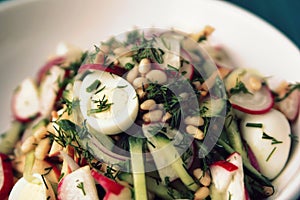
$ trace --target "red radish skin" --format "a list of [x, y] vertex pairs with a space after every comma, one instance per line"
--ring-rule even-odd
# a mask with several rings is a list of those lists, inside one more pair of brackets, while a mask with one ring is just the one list
[[100, 64], [86, 64], [82, 65], [79, 69], [78, 73], [81, 73], [87, 70], [97, 70], [109, 72], [115, 74], [119, 76], [123, 76], [127, 71], [127, 70], [118, 66], [114, 66], [111, 68], [108, 67]]
[[232, 172], [238, 169], [239, 168], [235, 165], [227, 161], [223, 160], [219, 161], [218, 161], [212, 164], [211, 166], [219, 166], [225, 169], [230, 172]]
[[66, 70], [58, 66], [53, 66], [49, 71], [44, 77], [40, 84], [39, 89], [40, 107], [39, 109], [42, 116], [49, 116], [55, 105], [57, 99], [58, 93], [61, 88], [60, 86], [60, 82], [63, 81], [63, 80], [66, 75]]
[[[245, 99], [244, 100], [240, 99], [237, 100], [236, 96], [238, 96], [238, 98], [242, 98], [242, 95], [246, 95], [244, 94], [240, 94], [232, 95], [229, 100], [230, 100], [231, 103], [233, 108], [248, 114], [264, 114], [268, 112], [273, 108], [274, 104], [274, 98], [270, 90], [267, 86], [265, 86], [259, 91], [258, 91], [251, 95], [252, 96], [253, 95], [253, 101], [250, 99], [248, 99], [252, 97], [248, 96], [244, 96]], [[260, 99], [254, 99], [255, 97], [254, 98], [255, 95], [259, 95], [265, 98], [267, 98], [262, 106], [261, 103]], [[247, 104], [246, 99], [248, 102], [251, 101], [251, 105]], [[253, 102], [256, 100], [258, 102]]]
[[295, 121], [299, 113], [300, 107], [300, 91], [298, 90], [294, 90], [288, 97], [283, 100], [279, 102], [277, 102], [275, 106], [279, 108], [277, 109], [280, 110], [287, 118], [287, 119], [291, 121]]
[[232, 199], [240, 200], [241, 199], [246, 199], [246, 193], [245, 189], [244, 180], [243, 163], [241, 155], [237, 152], [234, 152], [228, 156], [226, 160], [226, 161], [231, 163], [238, 167], [238, 169], [232, 180], [229, 185], [227, 189], [226, 194], [230, 193], [232, 195], [231, 198]]
[[[39, 116], [40, 116], [39, 107], [38, 92], [35, 81], [31, 79], [28, 78], [23, 81], [19, 86], [19, 87], [14, 93], [12, 98], [11, 107], [13, 118], [22, 123], [26, 123], [31, 121]], [[35, 99], [36, 104], [32, 104], [32, 101], [33, 103]], [[25, 114], [24, 109], [29, 113]], [[31, 106], [30, 110], [28, 110], [28, 106]], [[29, 93], [32, 96], [28, 96]], [[22, 104], [21, 108], [20, 104]]]
[[94, 170], [93, 171], [92, 169], [91, 174], [98, 183], [106, 190], [107, 194], [112, 193], [118, 195], [121, 193], [124, 188], [124, 186], [105, 176], [101, 174]]
[[15, 105], [17, 97], [17, 95], [14, 95], [12, 99], [11, 108], [13, 116], [13, 118], [22, 123], [26, 123], [30, 122], [34, 119], [40, 116], [40, 113], [35, 113], [37, 114], [26, 118], [22, 117], [21, 117], [17, 114], [18, 112], [14, 105]]
[[245, 186], [244, 188], [245, 196], [245, 200], [250, 200], [249, 192], [247, 190]]
[[131, 191], [126, 187], [103, 175], [100, 173], [99, 173], [93, 169], [91, 170], [91, 174], [98, 183], [103, 187], [106, 192], [106, 193], [103, 199], [105, 200], [118, 199], [131, 199]]
[[214, 189], [212, 190], [213, 196], [217, 195], [219, 193], [223, 193], [228, 187], [231, 182], [234, 175], [238, 170], [238, 167], [235, 165], [227, 161], [223, 160], [213, 163], [210, 167], [210, 169], [212, 180], [212, 184]]
[[[91, 200], [95, 200], [99, 199], [98, 196], [94, 180], [90, 172], [90, 168], [89, 166], [85, 166], [78, 169], [69, 174], [62, 178], [58, 185], [57, 193], [58, 191], [57, 199], [60, 200], [69, 200], [80, 199]], [[79, 183], [82, 183], [82, 187], [81, 189]]]
[[11, 162], [7, 155], [0, 153], [0, 191], [0, 199], [5, 199], [9, 194], [14, 184], [13, 179], [13, 171]]
[[62, 64], [65, 60], [66, 58], [62, 56], [58, 56], [60, 57], [56, 57], [50, 60], [44, 65], [42, 66], [38, 72], [37, 77], [37, 82], [40, 83], [45, 75], [53, 66]]
[[260, 171], [260, 168], [257, 160], [256, 157], [248, 144], [245, 142], [244, 144], [246, 148], [248, 157], [252, 166], [257, 170]]
[[[66, 85], [62, 87], [58, 90], [55, 102], [59, 102], [60, 101], [64, 91], [66, 87]], [[71, 73], [71, 71], [69, 70], [65, 70], [65, 74], [63, 79], [66, 79], [70, 77]]]

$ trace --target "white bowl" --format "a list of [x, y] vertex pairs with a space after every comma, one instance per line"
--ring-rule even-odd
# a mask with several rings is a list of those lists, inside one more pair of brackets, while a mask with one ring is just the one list
[[[175, 28], [185, 32], [193, 32], [201, 30], [207, 24], [214, 26], [216, 30], [212, 37], [213, 42], [224, 46], [233, 58], [237, 66], [256, 68], [267, 76], [272, 75], [292, 81], [298, 81], [300, 77], [297, 73], [300, 63], [299, 50], [285, 36], [268, 24], [255, 16], [241, 9], [222, 1], [192, 0], [176, 0], [170, 1], [150, 0], [143, 0], [137, 1], [133, 0], [123, 1], [114, 0], [106, 1], [91, 0], [87, 1], [60, 0], [32, 1], [17, 0], [0, 3], [0, 50], [1, 110], [0, 131], [4, 131], [8, 126], [11, 119], [10, 100], [12, 92], [21, 80], [28, 76], [34, 76], [38, 69], [52, 52], [60, 41], [66, 41], [87, 49], [102, 40], [106, 39], [111, 35], [115, 35], [131, 29], [135, 26], [142, 28], [156, 27], [163, 28]], [[289, 199], [296, 198], [299, 192], [300, 182], [300, 165], [298, 160], [300, 156], [300, 145], [296, 145], [285, 169], [274, 182], [276, 192], [270, 199]], [[295, 134], [300, 135], [299, 119], [293, 128]]]

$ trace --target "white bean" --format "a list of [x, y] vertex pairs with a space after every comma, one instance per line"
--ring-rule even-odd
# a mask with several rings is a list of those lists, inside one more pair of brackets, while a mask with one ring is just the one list
[[139, 98], [141, 99], [145, 97], [147, 93], [142, 89], [144, 88], [139, 88], [135, 90], [137, 91], [136, 92]]
[[209, 171], [203, 172], [203, 170], [199, 168], [196, 168], [193, 172], [193, 174], [197, 180], [199, 180], [200, 183], [204, 186], [209, 186], [211, 182], [211, 178], [208, 172]]
[[155, 122], [160, 121], [163, 115], [163, 112], [160, 110], [154, 110], [149, 112], [145, 114], [144, 113], [143, 120], [146, 122]]
[[204, 125], [204, 119], [200, 116], [187, 116], [184, 121], [186, 123], [184, 124], [196, 126], [200, 126]]
[[48, 133], [46, 127], [44, 126], [39, 127], [37, 130], [34, 131], [33, 135], [37, 140], [41, 140], [41, 139], [45, 138], [45, 137]]
[[186, 132], [192, 135], [193, 135], [194, 138], [200, 140], [202, 140], [204, 138], [204, 134], [201, 130], [196, 127], [192, 125], [188, 125], [186, 128]]
[[145, 74], [149, 72], [151, 68], [151, 64], [149, 59], [145, 58], [143, 58], [140, 62], [139, 67], [139, 71], [141, 74]]
[[126, 78], [128, 82], [133, 83], [133, 82], [136, 78], [138, 75], [138, 67], [136, 66], [134, 66], [134, 68], [130, 70], [127, 74]]
[[248, 80], [248, 83], [245, 85], [248, 86], [249, 89], [254, 92], [260, 90], [262, 86], [262, 84], [261, 80], [253, 76], [254, 77], [250, 77]]
[[201, 187], [195, 192], [194, 196], [194, 200], [200, 200], [205, 199], [208, 195], [209, 197], [210, 191], [208, 187], [207, 187]]
[[189, 96], [189, 94], [185, 92], [181, 93], [180, 92], [179, 97], [180, 97], [184, 100], [187, 100]]
[[26, 153], [32, 150], [36, 147], [36, 142], [37, 142], [35, 137], [33, 136], [29, 136], [29, 137], [25, 139], [25, 140], [21, 146], [21, 149], [23, 153]]
[[50, 149], [50, 147], [51, 147], [49, 138], [44, 138], [46, 139], [42, 139], [38, 144], [35, 150], [35, 157], [40, 160], [44, 160], [46, 157]]
[[135, 88], [140, 88], [144, 85], [148, 83], [148, 82], [147, 78], [143, 77], [138, 77], [134, 79], [133, 82], [133, 86], [135, 86]]
[[152, 110], [156, 107], [156, 103], [153, 99], [149, 99], [145, 101], [140, 105], [140, 108], [143, 110]]
[[159, 84], [162, 84], [166, 82], [167, 80], [167, 75], [161, 70], [153, 70], [149, 71], [146, 75], [146, 78], [152, 82]]
[[162, 121], [165, 122], [171, 118], [173, 116], [168, 112], [167, 111], [163, 117], [162, 116]]

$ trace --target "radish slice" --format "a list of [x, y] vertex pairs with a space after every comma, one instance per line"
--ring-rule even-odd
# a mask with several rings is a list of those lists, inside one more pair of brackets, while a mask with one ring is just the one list
[[217, 193], [221, 193], [225, 191], [230, 183], [231, 180], [238, 168], [237, 166], [227, 161], [217, 161], [210, 166], [210, 168], [213, 184], [217, 192]]
[[278, 108], [289, 120], [294, 121], [297, 117], [299, 112], [300, 106], [300, 91], [298, 90], [294, 90], [290, 95], [283, 100], [279, 102], [276, 103], [276, 105]]
[[109, 72], [117, 75], [121, 76], [127, 72], [127, 70], [125, 70], [125, 69], [118, 66], [108, 67], [101, 64], [85, 64], [83, 65], [79, 68], [78, 74], [79, 73], [81, 73], [87, 70], [97, 70]]
[[43, 79], [40, 86], [40, 111], [43, 116], [48, 116], [52, 110], [55, 104], [60, 88], [60, 84], [63, 80], [65, 76], [66, 71], [60, 67], [57, 66], [53, 66], [48, 72], [44, 78]]
[[7, 155], [0, 153], [0, 199], [5, 199], [8, 195], [13, 186], [13, 171], [11, 162], [8, 157]]
[[84, 167], [80, 168], [64, 177], [59, 183], [58, 186], [58, 200], [74, 200], [78, 199], [83, 200], [95, 200], [99, 199], [93, 177], [92, 176], [88, 165]]
[[247, 199], [245, 191], [244, 180], [244, 176], [242, 158], [238, 152], [233, 152], [226, 160], [214, 162], [210, 167], [212, 179], [212, 185], [210, 186], [211, 196], [212, 200], [226, 199], [239, 200], [243, 200]]
[[49, 70], [53, 67], [57, 65], [58, 65], [62, 64], [65, 60], [65, 57], [61, 56], [57, 57], [56, 57], [50, 60], [43, 66], [42, 66], [38, 72], [37, 77], [37, 82], [40, 83]]
[[256, 157], [249, 145], [245, 142], [244, 144], [246, 148], [248, 157], [252, 166], [258, 171], [260, 171], [259, 165]]
[[232, 95], [229, 99], [232, 105], [232, 107], [243, 112], [251, 114], [263, 114], [268, 112], [273, 107], [274, 103], [274, 99], [271, 92], [267, 86], [263, 86], [260, 90], [255, 92], [252, 94], [246, 93], [248, 94], [241, 93]]
[[226, 192], [226, 199], [237, 200], [245, 200], [246, 198], [245, 191], [244, 178], [243, 165], [242, 158], [240, 154], [236, 152], [235, 152], [231, 154], [226, 160], [231, 163], [238, 167], [238, 169], [236, 173], [233, 177], [233, 179], [229, 185]]
[[114, 199], [131, 199], [131, 193], [130, 189], [116, 182], [116, 181], [109, 178], [98, 172], [93, 169], [92, 171], [91, 169], [91, 174], [94, 178], [104, 189], [106, 193], [103, 199], [105, 200]]
[[29, 78], [26, 78], [17, 89], [13, 97], [12, 102], [12, 111], [15, 119], [21, 122], [27, 122], [29, 121], [39, 114], [39, 109], [40, 107], [38, 93], [36, 84], [33, 79]]

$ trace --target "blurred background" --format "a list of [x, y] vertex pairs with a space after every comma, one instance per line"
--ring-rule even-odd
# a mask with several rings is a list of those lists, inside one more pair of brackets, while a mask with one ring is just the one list
[[[300, 48], [300, 21], [299, 23], [300, 15], [300, 0], [223, 0], [232, 3], [245, 9], [251, 12], [260, 17], [271, 24], [283, 33], [294, 43], [295, 43], [298, 48]], [[19, 1], [17, 0], [0, 0], [0, 4], [5, 1]], [[206, 0], [209, 1], [214, 1], [212, 0]]]
[[299, 23], [300, 15], [300, 0], [225, 0], [225, 1], [232, 3], [241, 7], [255, 14], [271, 24], [287, 36], [291, 40], [297, 45], [298, 49], [300, 48], [300, 21]]

